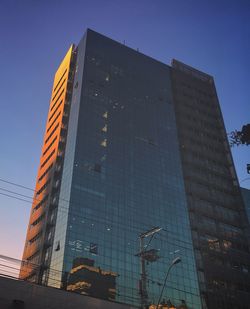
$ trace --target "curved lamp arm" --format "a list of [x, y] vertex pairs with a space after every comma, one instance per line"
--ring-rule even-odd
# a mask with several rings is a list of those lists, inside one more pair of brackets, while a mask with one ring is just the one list
[[174, 259], [168, 269], [167, 272], [164, 282], [161, 292], [157, 305], [156, 309], [160, 308], [159, 307], [160, 302], [162, 297], [163, 292], [165, 288], [168, 276], [172, 267], [177, 264], [181, 262], [181, 258], [179, 257], [178, 257]]

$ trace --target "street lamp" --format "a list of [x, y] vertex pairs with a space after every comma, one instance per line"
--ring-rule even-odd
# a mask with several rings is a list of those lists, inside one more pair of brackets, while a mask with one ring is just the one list
[[167, 271], [167, 272], [164, 282], [160, 296], [158, 302], [156, 309], [160, 308], [159, 307], [160, 302], [162, 297], [163, 292], [165, 288], [168, 276], [172, 267], [177, 264], [181, 262], [181, 258], [180, 257], [176, 257], [172, 262]]

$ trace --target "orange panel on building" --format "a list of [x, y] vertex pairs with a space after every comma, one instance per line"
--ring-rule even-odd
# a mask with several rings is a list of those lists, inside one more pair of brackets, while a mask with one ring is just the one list
[[69, 117], [70, 107], [69, 109], [73, 83], [75, 55], [77, 55], [72, 44], [55, 74], [50, 103], [42, 150], [33, 200], [23, 256], [23, 261], [20, 273], [20, 278], [38, 282], [40, 269], [46, 268], [46, 261], [49, 257], [49, 248], [52, 244], [50, 243], [51, 237], [54, 231], [53, 218], [55, 215], [60, 188], [60, 174], [62, 170], [67, 133], [67, 126]]

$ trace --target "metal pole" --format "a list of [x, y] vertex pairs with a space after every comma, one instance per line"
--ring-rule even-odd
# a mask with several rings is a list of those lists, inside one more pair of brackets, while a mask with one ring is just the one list
[[160, 308], [159, 307], [160, 302], [162, 297], [163, 292], [165, 288], [167, 280], [170, 270], [174, 264], [170, 264], [172, 265], [168, 268], [167, 274], [164, 281], [163, 288], [162, 288], [160, 296], [158, 302], [156, 309]]
[[[140, 243], [140, 252], [135, 256], [139, 256], [140, 258], [141, 270], [140, 288], [141, 302], [141, 308], [146, 308], [148, 304], [147, 282], [147, 277], [145, 259], [145, 253], [147, 248], [151, 242], [153, 238], [155, 233], [156, 233], [163, 229], [160, 227], [155, 227], [139, 235]], [[149, 237], [147, 236], [151, 236], [151, 238], [149, 242], [145, 248], [144, 246], [144, 238]]]
[[178, 257], [174, 259], [169, 267], [164, 281], [163, 288], [162, 288], [160, 296], [158, 302], [156, 309], [160, 308], [159, 307], [160, 302], [162, 297], [163, 292], [165, 288], [168, 276], [172, 267], [178, 263], [182, 262], [181, 261], [180, 257]]
[[143, 241], [144, 237], [140, 237], [140, 243], [141, 261], [141, 305], [144, 309], [147, 304], [147, 296], [148, 298], [147, 292], [146, 281], [147, 283], [146, 276], [147, 278], [146, 271], [144, 255], [144, 243]]

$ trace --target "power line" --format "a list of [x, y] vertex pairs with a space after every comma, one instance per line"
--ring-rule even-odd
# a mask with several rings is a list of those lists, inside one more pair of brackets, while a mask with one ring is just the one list
[[[114, 226], [117, 225], [121, 226], [122, 225], [127, 227], [127, 225], [125, 222], [121, 222], [114, 224], [114, 222], [105, 218], [105, 222], [104, 220], [98, 220], [96, 216], [92, 217], [88, 216], [79, 215], [79, 212], [76, 212], [69, 209], [63, 206], [60, 206], [59, 210], [62, 215], [63, 212], [65, 216], [68, 215], [74, 215], [79, 218], [82, 219], [94, 222], [98, 224], [102, 223], [107, 225], [109, 224]], [[142, 230], [138, 228], [138, 225], [129, 225], [129, 229], [131, 230], [132, 229], [137, 232], [138, 236]], [[29, 203], [30, 205], [31, 203], [32, 202], [25, 200], [21, 199], [17, 197], [11, 196], [0, 192], [0, 194], [5, 196]], [[180, 239], [171, 237], [173, 241], [177, 241], [186, 244], [190, 245], [191, 243], [192, 242], [187, 242]], [[186, 249], [190, 249], [189, 248], [178, 245], [178, 248]], [[181, 236], [176, 233], [172, 232], [171, 231], [171, 236], [176, 235]], [[137, 242], [137, 240], [131, 240], [130, 238], [129, 242]], [[77, 205], [81, 205], [80, 204], [72, 203], [71, 201], [71, 204]], [[168, 243], [171, 244], [171, 243], [168, 238]], [[159, 235], [157, 238], [160, 239]], [[163, 230], [167, 231], [166, 229]], [[166, 239], [163, 240], [166, 241]]]
[[[0, 259], [8, 261], [15, 262], [20, 264], [24, 262], [25, 263], [26, 262], [27, 264], [28, 265], [34, 267], [34, 269], [40, 267], [40, 265], [38, 264], [31, 263], [28, 261], [25, 261], [9, 257], [9, 256], [0, 255]], [[3, 271], [10, 273], [16, 274], [16, 272], [11, 271], [3, 269], [1, 269], [2, 268], [4, 267], [9, 268], [13, 270], [20, 271], [20, 269], [19, 268], [3, 264], [0, 264], [0, 268], [1, 267], [0, 270]], [[150, 278], [149, 276], [148, 281], [159, 286], [161, 286], [164, 284], [154, 279], [151, 276]], [[55, 277], [57, 273], [62, 275], [64, 272], [65, 271], [61, 271], [51, 268], [47, 268], [51, 271], [53, 271], [52, 274], [49, 275], [52, 276], [53, 272], [54, 272]], [[167, 287], [174, 290], [187, 293], [188, 292], [179, 288], [168, 285]], [[54, 281], [61, 283], [61, 281], [62, 280], [51, 277], [49, 279], [49, 280]], [[134, 296], [132, 297], [128, 295], [123, 295], [130, 298], [138, 299], [140, 297], [136, 297]], [[195, 296], [199, 296], [199, 294], [196, 294], [189, 291], [188, 293], [193, 295]], [[133, 276], [132, 279], [138, 280], [138, 278], [137, 276]], [[0, 273], [0, 275], [7, 275], [9, 274]], [[138, 291], [138, 289], [134, 288], [132, 288], [133, 290]], [[15, 279], [19, 279], [20, 280], [19, 278], [15, 277]], [[120, 296], [124, 296], [122, 295], [120, 294]], [[126, 271], [125, 268], [124, 271]]]
[[[79, 212], [74, 212], [66, 207], [61, 205], [58, 207], [58, 211], [62, 212], [60, 213], [65, 213], [65, 217], [67, 215], [72, 215], [75, 213], [76, 216], [82, 218], [89, 220], [93, 220], [96, 221], [97, 223], [102, 222], [100, 223], [106, 224], [106, 219], [102, 221], [97, 219], [96, 217], [93, 219], [90, 216], [86, 217], [82, 215], [79, 215]], [[20, 184], [1, 179], [0, 180], [1, 181], [18, 187], [27, 189], [31, 191], [36, 192], [36, 191], [30, 188], [20, 185]], [[25, 195], [19, 193], [14, 191], [8, 190], [4, 188], [0, 187], [0, 190], [14, 194], [31, 199], [33, 198], [32, 197]], [[31, 203], [31, 201], [24, 200], [24, 199], [6, 194], [0, 192], [0, 194], [22, 201], [29, 203]], [[59, 198], [59, 200], [62, 200], [69, 203], [69, 205], [81, 205], [81, 203], [74, 203], [69, 201], [65, 199]], [[138, 226], [136, 224], [130, 227], [131, 228], [132, 228], [138, 232], [139, 232]], [[119, 223], [119, 227], [121, 225], [128, 227], [127, 226], [126, 222], [122, 223]], [[188, 249], [188, 248], [178, 245], [178, 248], [181, 248]], [[35, 196], [32, 200], [36, 200], [41, 201], [41, 199], [37, 199]], [[178, 241], [182, 241], [184, 243], [190, 244], [189, 242], [185, 242], [180, 239], [178, 239]], [[150, 279], [151, 282], [160, 283], [151, 279]], [[51, 278], [51, 280], [59, 281], [57, 279]], [[180, 291], [182, 291], [181, 289], [173, 288], [174, 289]], [[171, 237], [174, 234], [176, 234], [176, 233], [171, 233]], [[139, 278], [135, 277], [133, 277], [137, 280]], [[169, 240], [166, 242], [171, 243]], [[49, 270], [53, 271], [53, 268]], [[114, 223], [110, 220], [112, 224]], [[149, 244], [152, 241], [150, 240]], [[128, 250], [124, 250], [125, 252]], [[131, 253], [131, 249], [129, 252]], [[191, 293], [194, 295], [196, 294]]]
[[10, 198], [13, 198], [17, 200], [26, 202], [30, 204], [31, 204], [31, 201], [28, 201], [17, 197], [6, 194], [0, 192], [0, 194], [6, 196]]
[[32, 199], [32, 197], [18, 193], [14, 191], [8, 190], [4, 188], [0, 187], [0, 190], [10, 193], [18, 195], [24, 197]]
[[[65, 216], [70, 215], [86, 220], [91, 220], [98, 224], [100, 223], [114, 225], [114, 222], [110, 219], [105, 218], [105, 220], [98, 220], [96, 216], [92, 218], [89, 214], [88, 216], [80, 215], [79, 212], [73, 210], [66, 207], [62, 205], [60, 205], [57, 209], [58, 213], [60, 210], [60, 214], [64, 213]], [[172, 241], [176, 241], [181, 242], [185, 244], [191, 245], [191, 239], [190, 237], [190, 242], [184, 241], [180, 238], [182, 236], [172, 231], [171, 233], [171, 237]], [[34, 190], [28, 187], [22, 185], [18, 183], [6, 180], [0, 177], [0, 181], [13, 185], [18, 187], [27, 189], [31, 191], [36, 192], [36, 190]], [[142, 230], [137, 226], [142, 222], [136, 221], [134, 225], [129, 225], [129, 229], [131, 230], [132, 229], [137, 232], [138, 236]], [[20, 194], [13, 191], [2, 189], [6, 191], [10, 191], [11, 193], [19, 195], [41, 202], [42, 200], [35, 197], [32, 197], [25, 195]], [[69, 203], [69, 206], [81, 206], [81, 203], [78, 203], [67, 200], [62, 198], [57, 198], [60, 200]], [[32, 204], [32, 201], [29, 201], [21, 199], [17, 197], [8, 195], [0, 192], [1, 195], [4, 195], [10, 198], [12, 198]], [[118, 222], [120, 223], [116, 223], [119, 227], [122, 225], [126, 227], [127, 227], [127, 223], [122, 221]], [[179, 245], [177, 246], [183, 249], [190, 249]], [[173, 238], [172, 236], [174, 235], [178, 237], [178, 238]], [[164, 236], [164, 241], [166, 241], [166, 239]], [[169, 240], [168, 238], [168, 243], [170, 244]], [[136, 239], [135, 241], [132, 242], [136, 242]], [[136, 223], [137, 222], [139, 223], [137, 224]], [[164, 230], [167, 231], [167, 229]]]
[[248, 177], [240, 181], [240, 184], [245, 181], [248, 180], [250, 180], [250, 177]]
[[0, 178], [0, 181], [3, 182], [16, 186], [22, 188], [33, 191], [36, 191], [33, 189], [22, 185], [12, 182], [8, 181], [4, 179]]

